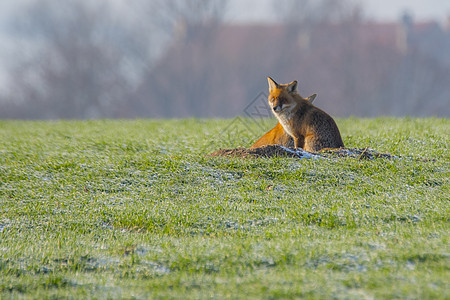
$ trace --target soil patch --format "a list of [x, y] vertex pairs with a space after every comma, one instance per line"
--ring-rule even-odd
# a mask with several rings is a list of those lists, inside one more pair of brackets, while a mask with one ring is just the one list
[[337, 157], [351, 157], [357, 159], [368, 159], [372, 160], [378, 158], [385, 158], [390, 159], [399, 157], [384, 153], [379, 153], [371, 149], [366, 148], [364, 149], [342, 148], [334, 149], [324, 149], [317, 153], [312, 153], [299, 149], [288, 148], [278, 145], [268, 145], [251, 149], [244, 148], [226, 149], [221, 149], [208, 155], [213, 157], [220, 156], [230, 157], [249, 158], [272, 157], [312, 158]]

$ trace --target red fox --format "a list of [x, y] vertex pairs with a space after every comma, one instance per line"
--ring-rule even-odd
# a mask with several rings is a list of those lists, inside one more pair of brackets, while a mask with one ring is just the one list
[[297, 91], [297, 80], [287, 84], [278, 84], [272, 78], [268, 77], [269, 89], [269, 93], [268, 102], [279, 122], [276, 127], [266, 134], [268, 139], [273, 142], [286, 142], [286, 138], [281, 132], [281, 127], [285, 133], [293, 138], [295, 148], [301, 148], [306, 151], [311, 152], [316, 152], [324, 148], [335, 148], [344, 147], [339, 130], [334, 120], [326, 113], [313, 105], [308, 101], [300, 96]]
[[[286, 147], [294, 147], [294, 143], [292, 137], [287, 134], [284, 130], [281, 124], [278, 122], [275, 127], [265, 134], [253, 144], [250, 148], [251, 149], [259, 147], [266, 145], [280, 145]], [[312, 104], [318, 94], [314, 94], [305, 99]]]

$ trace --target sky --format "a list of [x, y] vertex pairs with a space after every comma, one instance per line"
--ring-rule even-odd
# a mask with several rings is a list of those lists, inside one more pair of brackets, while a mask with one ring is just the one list
[[[450, 14], [450, 0], [353, 0], [354, 2], [359, 3], [364, 7], [364, 11], [366, 16], [373, 20], [382, 21], [398, 21], [405, 11], [411, 14], [415, 19], [420, 21], [435, 20], [442, 22], [446, 21]], [[256, 22], [260, 23], [268, 21], [274, 20], [272, 4], [268, 1], [256, 0], [230, 0], [230, 7], [231, 11], [228, 17], [230, 21], [243, 22]]]
[[436, 19], [442, 22], [446, 21], [450, 16], [450, 0], [359, 0], [362, 4], [366, 6], [366, 12], [368, 16], [375, 18], [381, 21], [387, 21], [396, 20], [406, 11], [412, 14], [413, 17], [418, 20], [427, 20]]
[[[437, 19], [443, 22], [450, 14], [450, 0], [351, 0], [360, 3], [365, 7], [366, 16], [381, 21], [391, 21], [398, 20], [401, 15], [406, 11], [410, 12], [417, 20], [424, 20]], [[270, 2], [263, 0], [229, 0], [229, 3], [231, 11], [228, 17], [230, 21], [246, 22], [250, 22], [254, 21], [260, 23], [272, 19], [273, 10]], [[14, 10], [34, 0], [0, 0], [0, 27], [8, 19], [8, 15]], [[111, 0], [119, 2], [122, 0]]]

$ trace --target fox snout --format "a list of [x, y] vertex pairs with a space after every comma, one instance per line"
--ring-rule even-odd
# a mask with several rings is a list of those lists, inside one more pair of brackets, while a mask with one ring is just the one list
[[277, 105], [272, 108], [274, 112], [278, 112], [282, 110], [282, 106], [284, 105], [281, 104], [279, 105]]
[[272, 97], [270, 98], [269, 99], [269, 104], [275, 114], [276, 113], [280, 112], [286, 107], [286, 103], [278, 98]]

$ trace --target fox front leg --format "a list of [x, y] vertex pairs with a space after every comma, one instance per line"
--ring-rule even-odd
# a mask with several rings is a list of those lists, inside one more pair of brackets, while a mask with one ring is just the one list
[[297, 149], [301, 147], [300, 143], [300, 139], [295, 137], [293, 137], [294, 141], [294, 148]]
[[305, 144], [305, 140], [304, 136], [300, 135], [301, 136], [297, 137], [292, 136], [294, 143], [294, 148], [298, 149], [299, 148], [304, 149]]

